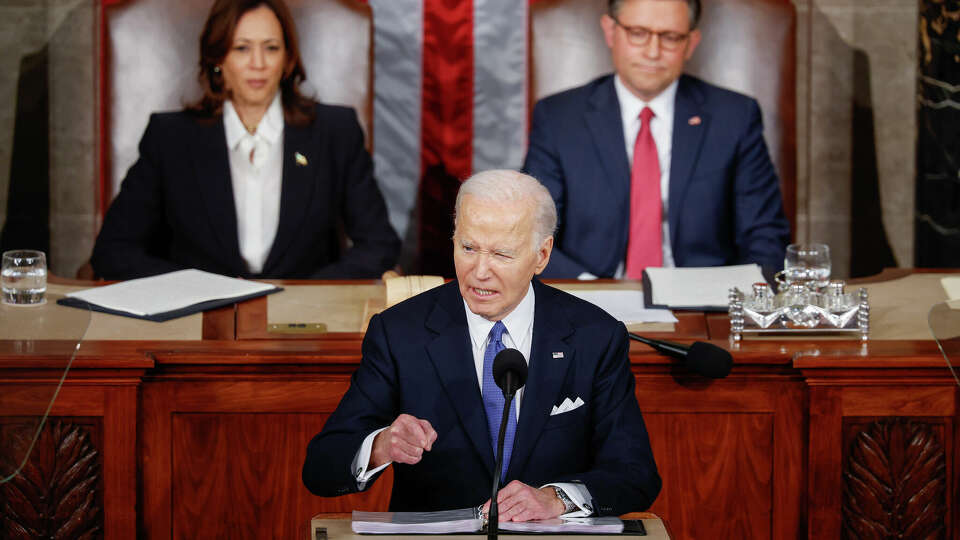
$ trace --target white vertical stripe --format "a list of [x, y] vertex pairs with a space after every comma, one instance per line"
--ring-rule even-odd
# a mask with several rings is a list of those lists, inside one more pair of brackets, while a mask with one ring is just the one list
[[527, 56], [528, 0], [474, 0], [474, 84], [473, 115], [473, 171], [495, 168], [520, 169], [525, 152], [527, 117]]
[[387, 204], [390, 222], [402, 239], [405, 235], [416, 199], [420, 174], [420, 150], [423, 28], [423, 0], [369, 0], [373, 13], [374, 39], [374, 86], [373, 121], [374, 146], [373, 157], [376, 177]]

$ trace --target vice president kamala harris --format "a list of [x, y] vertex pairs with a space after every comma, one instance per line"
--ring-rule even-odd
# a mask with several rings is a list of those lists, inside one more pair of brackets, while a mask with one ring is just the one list
[[374, 278], [395, 264], [401, 243], [388, 221], [384, 200], [374, 181], [372, 161], [365, 148], [362, 130], [352, 109], [320, 104], [301, 95], [298, 86], [306, 77], [300, 57], [293, 20], [283, 0], [215, 0], [201, 36], [199, 79], [204, 93], [200, 101], [179, 112], [153, 114], [139, 146], [139, 159], [129, 170], [105, 218], [91, 260], [96, 275], [108, 279], [130, 279], [191, 267], [225, 275], [258, 278]]

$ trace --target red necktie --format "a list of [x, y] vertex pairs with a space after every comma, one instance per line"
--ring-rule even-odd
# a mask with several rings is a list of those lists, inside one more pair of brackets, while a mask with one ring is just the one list
[[635, 142], [631, 178], [630, 213], [630, 227], [626, 263], [626, 277], [633, 279], [641, 279], [643, 268], [662, 266], [662, 239], [661, 222], [662, 210], [660, 184], [661, 175], [656, 145], [650, 129], [650, 122], [655, 113], [648, 107], [644, 107], [640, 115], [641, 127]]

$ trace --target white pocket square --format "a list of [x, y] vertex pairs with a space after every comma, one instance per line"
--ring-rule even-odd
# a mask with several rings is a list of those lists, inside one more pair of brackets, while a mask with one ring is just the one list
[[579, 396], [572, 402], [568, 396], [559, 406], [553, 406], [550, 416], [552, 416], [561, 414], [569, 412], [578, 408], [584, 404], [584, 402]]

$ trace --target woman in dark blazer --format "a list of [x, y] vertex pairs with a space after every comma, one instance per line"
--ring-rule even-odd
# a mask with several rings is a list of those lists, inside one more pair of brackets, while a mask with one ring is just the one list
[[383, 198], [372, 176], [372, 161], [364, 146], [363, 134], [353, 109], [315, 103], [299, 94], [298, 86], [305, 78], [292, 17], [282, 0], [216, 0], [201, 36], [200, 82], [205, 93], [199, 102], [182, 112], [153, 114], [139, 146], [140, 158], [129, 170], [119, 193], [107, 213], [90, 261], [97, 276], [109, 279], [131, 279], [190, 267], [230, 276], [273, 278], [375, 278], [395, 264], [401, 243], [389, 223]]

